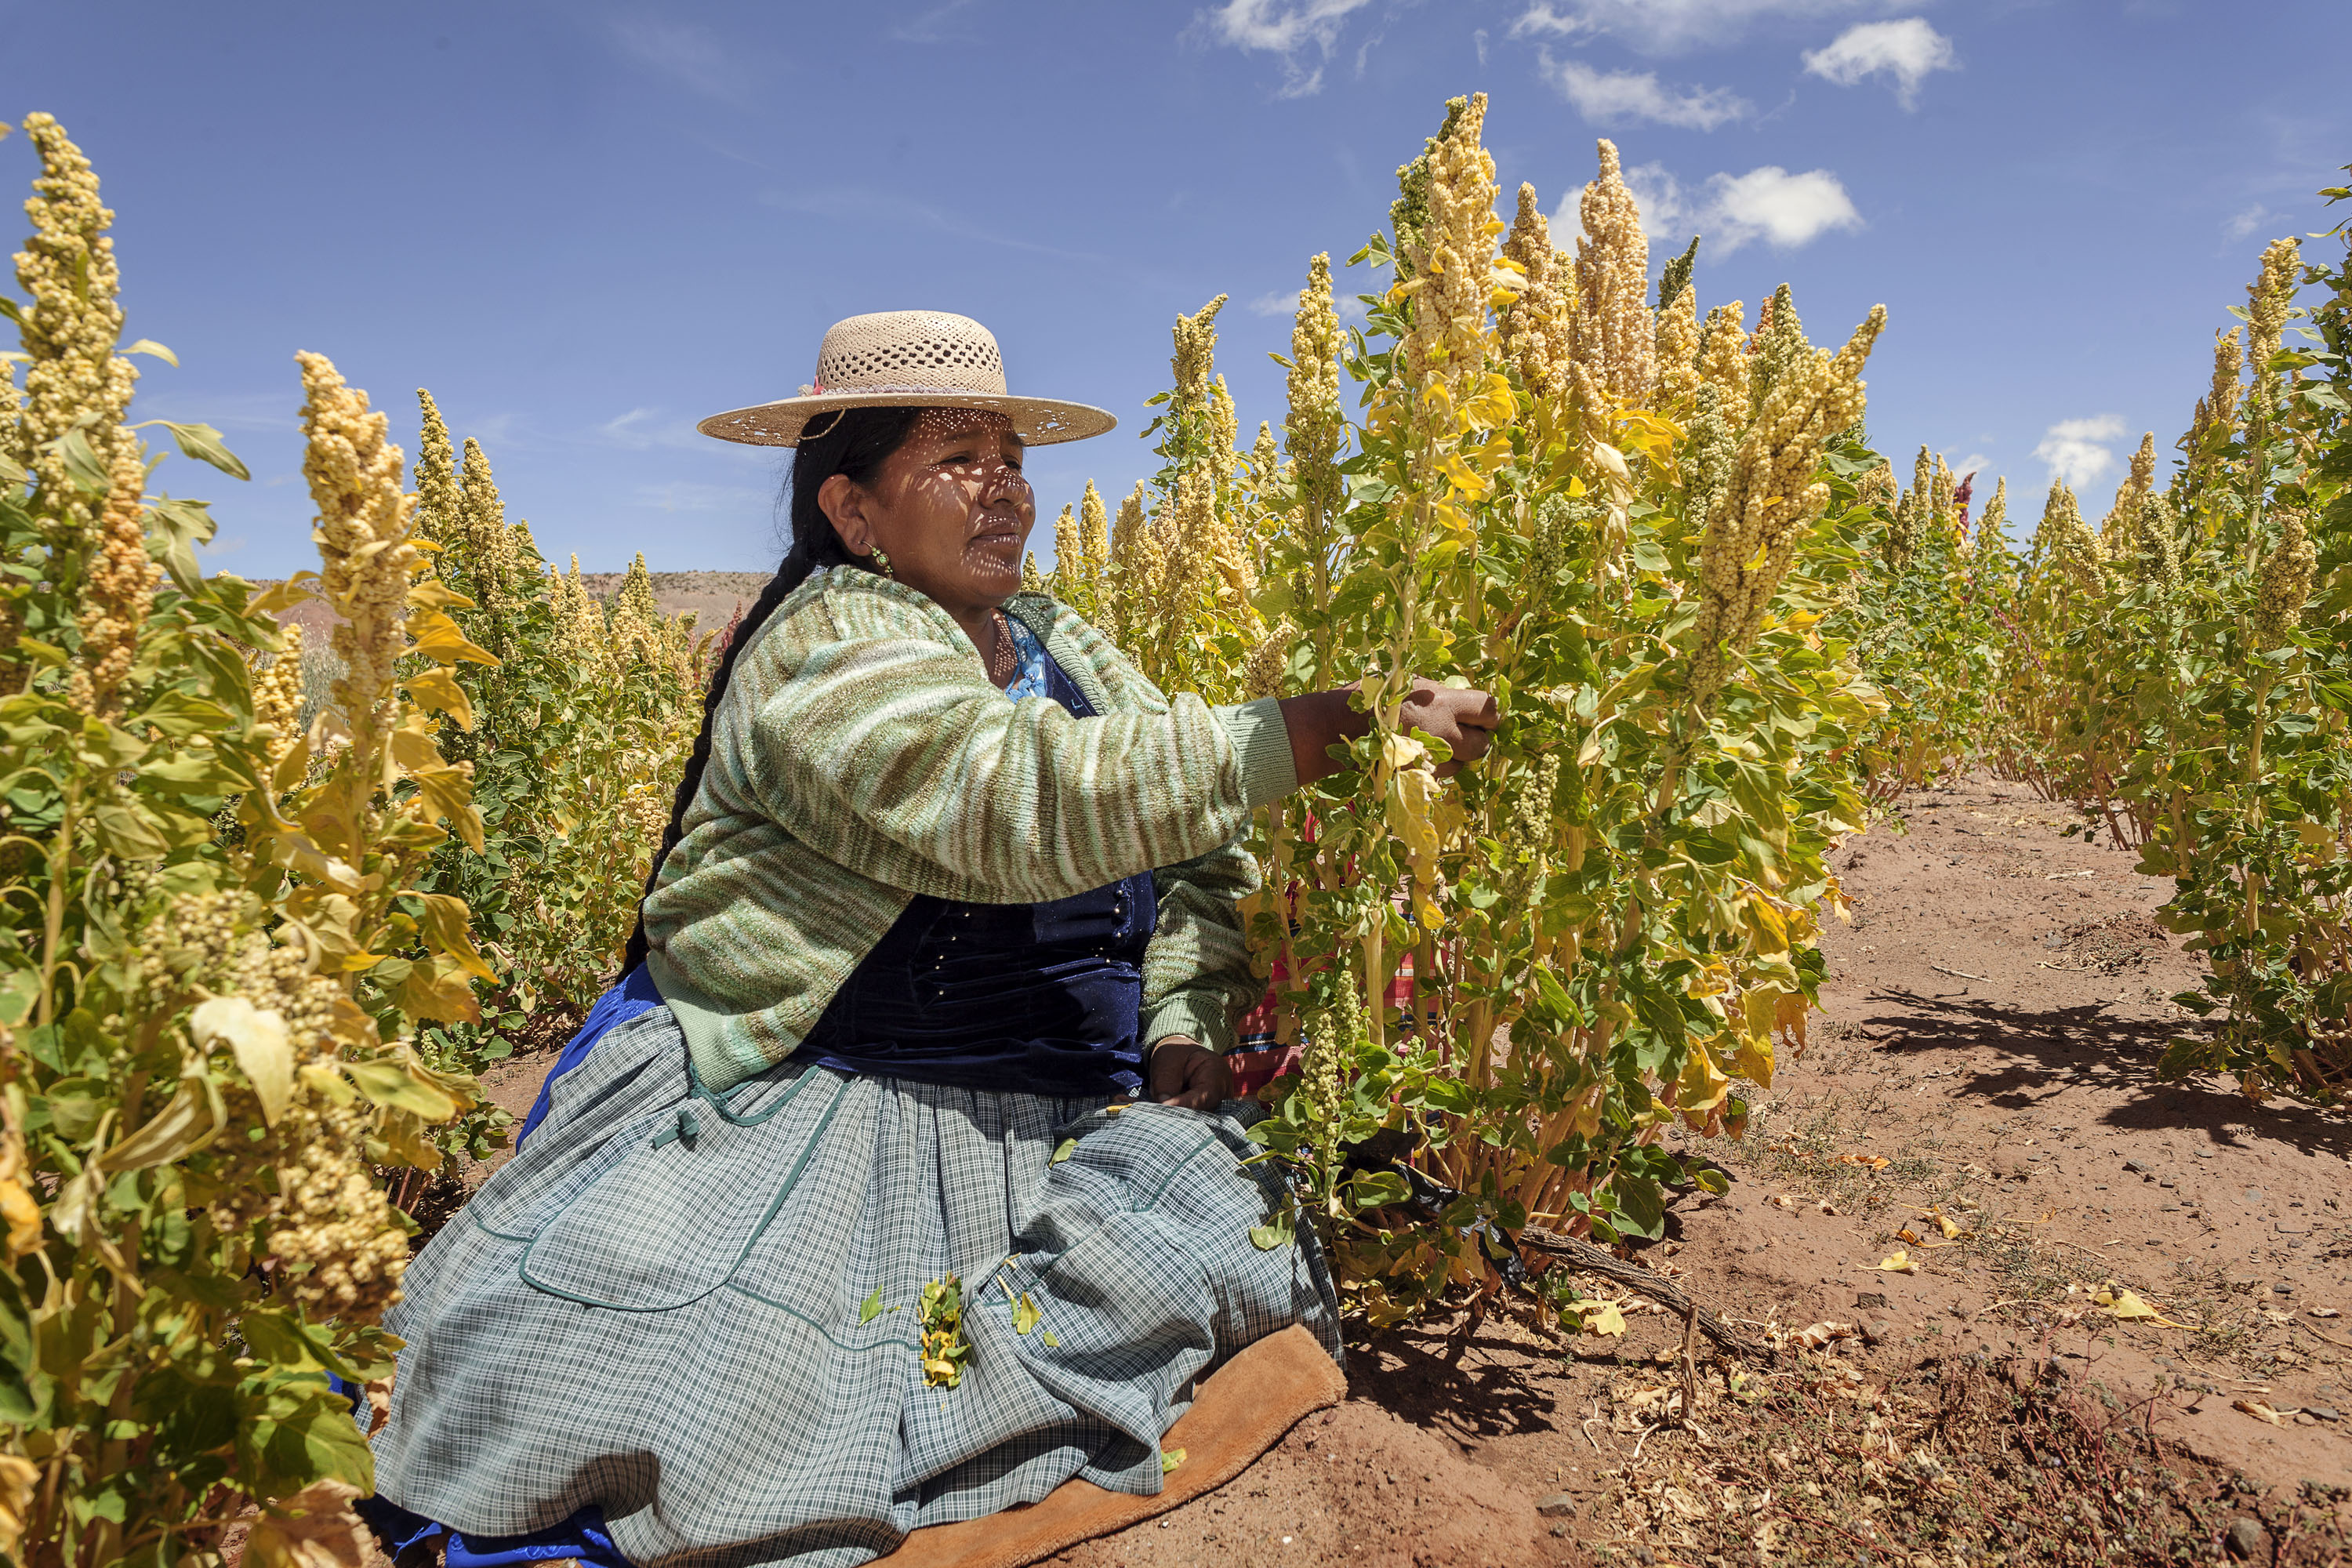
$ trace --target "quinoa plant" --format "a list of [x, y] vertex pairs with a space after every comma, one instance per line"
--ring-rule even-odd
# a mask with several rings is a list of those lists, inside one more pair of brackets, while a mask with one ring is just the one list
[[[361, 1384], [388, 1373], [390, 1346], [374, 1324], [397, 1294], [410, 1226], [385, 1198], [375, 1168], [438, 1163], [429, 1131], [474, 1099], [470, 1080], [433, 1069], [414, 1048], [420, 1025], [472, 1018], [471, 981], [487, 971], [461, 901], [418, 886], [429, 857], [448, 837], [479, 838], [467, 771], [441, 744], [469, 716], [453, 667], [487, 658], [447, 613], [465, 602], [427, 580], [383, 418], [319, 355], [299, 355], [320, 570], [268, 595], [199, 568], [193, 548], [213, 536], [204, 504], [163, 494], [140, 429], [162, 426], [182, 453], [245, 477], [208, 426], [129, 423], [136, 353], [172, 357], [144, 339], [121, 352], [116, 262], [95, 174], [57, 122], [37, 113], [24, 126], [41, 161], [15, 300], [0, 300], [21, 341], [0, 401], [0, 1550], [22, 1563], [80, 1567], [212, 1562], [227, 1519], [262, 1504], [249, 1550], [262, 1564], [290, 1561], [296, 1539], [354, 1542], [348, 1500], [371, 1487], [368, 1450], [330, 1373]], [[309, 591], [336, 612], [332, 701], [300, 722], [300, 647], [270, 614]]]
[[[1269, 1246], [1302, 1219], [1325, 1230], [1357, 1306], [1387, 1321], [1456, 1289], [1497, 1289], [1496, 1251], [1477, 1238], [1538, 1223], [1610, 1239], [1662, 1234], [1664, 1184], [1692, 1174], [1659, 1143], [1669, 1124], [1737, 1135], [1747, 1113], [1736, 1079], [1769, 1085], [1776, 1049], [1797, 1040], [1820, 974], [1813, 911], [1836, 897], [1822, 852], [1864, 810], [1843, 752], [1875, 710], [1851, 650], [1822, 621], [1866, 515], [1829, 447], [1862, 415], [1861, 367], [1884, 316], [1875, 310], [1835, 354], [1811, 347], [1784, 291], [1755, 342], [1718, 313], [1702, 325], [1687, 263], [1662, 309], [1650, 307], [1641, 218], [1606, 142], [1574, 256], [1556, 251], [1529, 190], [1505, 237], [1478, 98], [1464, 99], [1404, 170], [1389, 226], [1357, 257], [1388, 275], [1361, 330], [1339, 327], [1326, 259], [1312, 265], [1293, 335], [1285, 430], [1238, 454], [1209, 376], [1200, 315], [1179, 323], [1177, 381], [1156, 432], [1171, 468], [1112, 529], [1105, 614], [1156, 678], [1223, 697], [1356, 681], [1373, 723], [1346, 770], [1263, 816], [1256, 841], [1265, 883], [1247, 907], [1257, 953], [1277, 981], [1283, 1032], [1306, 1052], [1257, 1136], [1299, 1175], [1303, 1208], [1259, 1233]], [[1505, 722], [1485, 761], [1442, 782], [1443, 749], [1406, 723], [1402, 700], [1421, 675], [1492, 690]], [[1365, 1150], [1387, 1150], [1455, 1195], [1433, 1224], [1406, 1174]], [[1164, 610], [1137, 596], [1173, 581], [1193, 585]]]

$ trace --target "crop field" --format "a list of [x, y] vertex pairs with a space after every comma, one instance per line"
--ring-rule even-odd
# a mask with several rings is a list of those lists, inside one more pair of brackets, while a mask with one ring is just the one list
[[[2038, 503], [1870, 440], [1865, 373], [1888, 314], [1807, 325], [1795, 297], [1714, 298], [1705, 238], [1654, 268], [1617, 147], [1601, 141], [1574, 237], [1554, 234], [1530, 188], [1499, 189], [1477, 95], [1448, 102], [1364, 253], [1386, 285], [1343, 318], [1328, 256], [1305, 260], [1279, 416], [1248, 431], [1215, 362], [1221, 296], [1177, 321], [1148, 481], [1064, 506], [1035, 583], [1099, 626], [1162, 687], [1223, 702], [1360, 680], [1374, 723], [1345, 770], [1260, 814], [1248, 841], [1265, 876], [1247, 911], [1275, 1040], [1297, 1052], [1255, 1135], [1294, 1196], [1269, 1230], [1318, 1232], [1340, 1272], [1354, 1393], [1226, 1489], [1064, 1562], [1902, 1563], [2340, 1561], [2352, 1447], [2352, 1215], [2339, 1217], [2352, 1068], [2352, 274], [2345, 228], [2248, 245], [2242, 320], [2109, 499], [2055, 485]], [[488, 451], [423, 398], [416, 453], [322, 353], [295, 356], [318, 565], [268, 585], [200, 567], [213, 492], [247, 473], [217, 430], [141, 416], [138, 365], [172, 350], [123, 336], [112, 214], [67, 128], [37, 113], [16, 128], [39, 153], [0, 383], [0, 1552], [30, 1568], [356, 1565], [372, 1463], [342, 1384], [380, 1387], [395, 1349], [379, 1325], [414, 1248], [496, 1159], [556, 1047], [612, 979], [744, 583], [561, 568], [502, 505]], [[1493, 691], [1506, 721], [1487, 758], [1443, 782], [1444, 749], [1400, 721], [1416, 675]], [[2324, 227], [2335, 187], [2294, 219]]]

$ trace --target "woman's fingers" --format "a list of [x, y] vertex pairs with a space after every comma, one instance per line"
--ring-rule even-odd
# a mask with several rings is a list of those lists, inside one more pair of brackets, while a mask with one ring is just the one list
[[1436, 770], [1440, 777], [1450, 776], [1463, 765], [1485, 756], [1500, 717], [1493, 697], [1481, 689], [1446, 687], [1421, 680], [1403, 704], [1406, 723], [1444, 742], [1454, 756]]
[[1187, 1063], [1186, 1088], [1171, 1103], [1205, 1112], [1213, 1112], [1232, 1095], [1233, 1079], [1230, 1068], [1222, 1054], [1195, 1047], [1197, 1054]]
[[1171, 1037], [1160, 1041], [1151, 1052], [1148, 1071], [1150, 1098], [1160, 1102], [1196, 1110], [1213, 1111], [1232, 1095], [1232, 1072], [1223, 1055], [1188, 1038]]

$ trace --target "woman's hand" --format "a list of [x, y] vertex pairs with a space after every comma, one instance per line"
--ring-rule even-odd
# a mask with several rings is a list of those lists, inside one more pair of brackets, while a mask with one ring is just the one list
[[1214, 1112], [1234, 1093], [1234, 1077], [1224, 1057], [1183, 1036], [1165, 1037], [1151, 1047], [1146, 1064], [1146, 1089], [1150, 1100], [1195, 1110]]
[[[1448, 777], [1486, 753], [1499, 719], [1493, 697], [1482, 690], [1449, 687], [1419, 679], [1402, 703], [1402, 722], [1446, 743], [1453, 759], [1436, 769], [1439, 777]], [[1339, 771], [1341, 763], [1329, 755], [1331, 749], [1366, 734], [1370, 727], [1370, 716], [1355, 706], [1355, 686], [1282, 700], [1281, 708], [1301, 786]]]
[[1436, 768], [1437, 777], [1449, 777], [1486, 754], [1499, 720], [1496, 706], [1491, 695], [1479, 689], [1449, 687], [1419, 679], [1402, 705], [1401, 721], [1409, 729], [1420, 731], [1445, 743], [1453, 758]]

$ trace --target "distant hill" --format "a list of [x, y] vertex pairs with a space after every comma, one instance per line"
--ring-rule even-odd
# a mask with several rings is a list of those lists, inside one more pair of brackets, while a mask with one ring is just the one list
[[[655, 572], [648, 574], [657, 603], [667, 614], [696, 613], [700, 630], [718, 631], [728, 623], [739, 605], [748, 609], [770, 579], [771, 572]], [[583, 573], [582, 584], [591, 595], [609, 604], [625, 580], [625, 573]]]
[[[739, 605], [748, 609], [772, 575], [764, 572], [701, 571], [649, 573], [657, 605], [668, 615], [695, 613], [698, 630], [714, 633], [727, 626]], [[294, 606], [279, 616], [281, 622], [301, 623], [308, 636], [322, 646], [325, 633], [337, 619], [315, 598]], [[583, 573], [582, 584], [593, 596], [609, 604], [625, 581], [625, 573]]]

